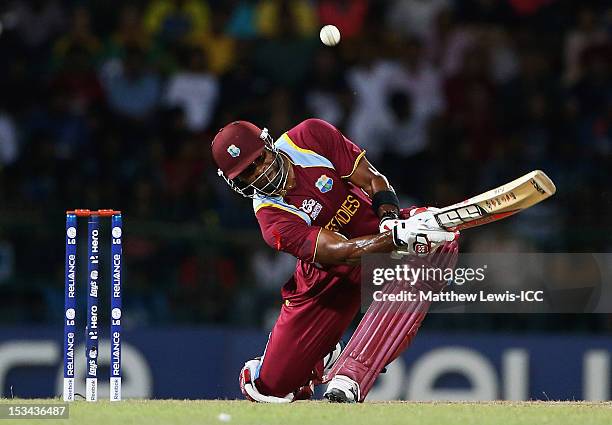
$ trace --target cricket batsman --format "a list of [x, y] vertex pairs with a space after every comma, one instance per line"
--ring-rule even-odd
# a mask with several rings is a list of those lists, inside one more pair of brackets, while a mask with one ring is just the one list
[[437, 257], [438, 263], [453, 266], [458, 252], [457, 234], [445, 231], [437, 223], [430, 208], [400, 209], [398, 198], [387, 180], [367, 159], [364, 152], [329, 123], [318, 119], [308, 119], [284, 133], [275, 142], [266, 129], [245, 121], [230, 122], [217, 133], [211, 145], [213, 157], [219, 169], [218, 173], [234, 191], [253, 200], [253, 208], [264, 239], [274, 249], [290, 253], [298, 259], [295, 272], [281, 290], [283, 304], [262, 356], [245, 362], [239, 380], [242, 393], [250, 401], [280, 403], [312, 398], [315, 384], [329, 382], [324, 397], [333, 402], [363, 402], [379, 373], [409, 345], [424, 318], [428, 305], [420, 306], [409, 313], [385, 311], [385, 305], [373, 302], [344, 351], [339, 342], [360, 308], [360, 257], [365, 254], [399, 251], [421, 257]]

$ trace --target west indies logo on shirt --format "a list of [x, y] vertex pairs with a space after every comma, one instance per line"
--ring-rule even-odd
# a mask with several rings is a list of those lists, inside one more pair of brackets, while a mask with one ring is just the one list
[[323, 193], [329, 192], [332, 188], [333, 184], [333, 179], [325, 175], [321, 175], [317, 181], [316, 180], [315, 186]]

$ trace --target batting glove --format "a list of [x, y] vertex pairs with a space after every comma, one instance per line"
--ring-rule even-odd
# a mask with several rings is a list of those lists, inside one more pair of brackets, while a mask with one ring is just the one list
[[422, 207], [414, 209], [410, 211], [410, 217], [407, 219], [389, 219], [381, 221], [379, 228], [381, 232], [392, 231], [394, 244], [399, 247], [398, 253], [403, 254], [415, 254], [421, 256], [425, 256], [434, 251], [438, 246], [456, 239], [457, 233], [446, 231], [439, 226], [433, 214], [438, 209]]

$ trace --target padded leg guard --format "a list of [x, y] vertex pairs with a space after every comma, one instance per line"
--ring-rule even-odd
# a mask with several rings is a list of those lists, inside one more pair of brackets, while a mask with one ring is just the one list
[[[432, 291], [439, 292], [446, 286], [446, 282], [419, 281], [412, 285], [402, 281], [396, 281], [385, 286], [382, 293], [399, 293], [403, 290], [417, 294], [417, 301], [391, 302], [375, 301], [371, 304], [348, 344], [330, 372], [326, 375], [326, 381], [337, 375], [342, 375], [350, 377], [359, 384], [360, 401], [363, 401], [383, 368], [402, 353], [410, 344], [417, 332], [429, 308], [430, 301], [420, 301], [418, 295], [419, 291]], [[431, 255], [425, 265], [431, 267], [454, 268], [458, 255], [458, 245], [456, 241], [446, 244], [437, 252]], [[422, 263], [412, 265], [417, 268]]]

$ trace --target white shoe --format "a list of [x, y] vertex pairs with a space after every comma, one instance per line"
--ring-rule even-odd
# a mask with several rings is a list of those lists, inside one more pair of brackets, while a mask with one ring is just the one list
[[323, 397], [329, 400], [329, 402], [342, 403], [354, 403], [358, 402], [360, 393], [359, 386], [355, 381], [344, 375], [336, 375], [329, 383]]

